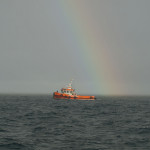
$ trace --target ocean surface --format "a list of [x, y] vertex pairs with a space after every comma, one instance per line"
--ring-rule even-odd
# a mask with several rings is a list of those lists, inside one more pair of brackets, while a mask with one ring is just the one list
[[117, 97], [97, 96], [96, 101], [62, 100], [53, 100], [52, 96], [46, 95], [0, 95], [0, 150], [150, 150], [150, 97]]

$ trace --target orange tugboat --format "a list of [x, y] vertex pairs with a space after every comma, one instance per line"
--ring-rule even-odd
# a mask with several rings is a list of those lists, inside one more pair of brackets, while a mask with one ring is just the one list
[[78, 95], [76, 94], [74, 89], [72, 87], [72, 81], [71, 81], [68, 86], [67, 88], [63, 88], [61, 89], [61, 93], [57, 92], [59, 91], [53, 93], [53, 98], [56, 99], [64, 99], [75, 100], [73, 99], [78, 100], [95, 100], [95, 96], [84, 96]]

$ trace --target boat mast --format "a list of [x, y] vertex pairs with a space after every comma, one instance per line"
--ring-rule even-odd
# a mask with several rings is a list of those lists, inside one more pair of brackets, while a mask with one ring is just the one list
[[73, 78], [68, 85], [68, 88], [71, 89], [72, 89], [72, 84]]

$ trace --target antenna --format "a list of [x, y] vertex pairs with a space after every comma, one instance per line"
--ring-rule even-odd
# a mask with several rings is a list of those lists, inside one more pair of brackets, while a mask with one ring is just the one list
[[68, 85], [68, 87], [72, 87], [72, 84], [73, 78]]

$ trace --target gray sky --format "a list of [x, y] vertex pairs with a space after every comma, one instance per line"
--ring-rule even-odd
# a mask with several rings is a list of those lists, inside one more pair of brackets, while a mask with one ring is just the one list
[[[12, 0], [0, 0], [0, 93], [51, 93], [56, 90], [61, 88], [68, 83], [74, 77], [74, 86], [79, 93], [102, 94], [150, 94], [150, 27], [150, 0], [82, 0], [82, 5], [87, 8], [90, 8], [88, 13], [89, 13], [97, 25], [97, 26], [101, 26], [107, 44], [117, 72], [118, 79], [116, 85], [122, 86], [124, 90], [122, 93], [97, 93], [96, 89], [93, 89], [95, 83], [88, 73], [86, 62], [77, 56], [81, 54], [78, 50], [75, 54], [75, 46], [70, 44], [71, 40], [73, 41], [68, 34], [73, 34], [66, 30], [71, 26], [65, 18], [61, 18], [61, 11], [64, 9], [59, 0]], [[64, 0], [63, 2], [69, 6], [68, 2]], [[81, 4], [79, 0], [77, 4]], [[98, 27], [96, 30], [99, 31]]]

